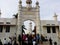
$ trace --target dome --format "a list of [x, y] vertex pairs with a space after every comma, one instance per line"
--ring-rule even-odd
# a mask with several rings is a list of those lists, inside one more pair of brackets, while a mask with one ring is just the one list
[[19, 1], [20, 5], [22, 2], [23, 1]]
[[39, 5], [39, 2], [37, 0], [36, 5]]
[[27, 5], [28, 4], [31, 4], [33, 2], [30, 0], [26, 0]]

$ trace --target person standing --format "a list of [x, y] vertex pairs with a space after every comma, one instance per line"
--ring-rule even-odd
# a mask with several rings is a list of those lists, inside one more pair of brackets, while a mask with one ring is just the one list
[[54, 42], [54, 45], [57, 45], [57, 42]]
[[12, 45], [12, 41], [10, 37], [9, 36], [8, 45]]
[[13, 40], [17, 39], [16, 38], [16, 32], [13, 37]]
[[52, 45], [52, 39], [51, 38], [49, 39], [50, 45]]
[[1, 39], [0, 40], [0, 45], [3, 45]]
[[32, 40], [33, 44], [34, 45], [36, 45], [36, 37], [34, 36]]
[[21, 35], [18, 36], [18, 41], [20, 45], [21, 45], [21, 41], [22, 41]]
[[18, 45], [17, 41], [15, 39], [13, 45]]
[[27, 37], [25, 33], [23, 33], [22, 40], [22, 45], [26, 45], [26, 41], [25, 43]]
[[28, 45], [33, 45], [32, 39], [32, 35], [29, 35], [28, 38]]
[[39, 44], [40, 37], [38, 33], [36, 36], [37, 44]]
[[8, 40], [7, 42], [6, 38], [4, 38], [4, 43], [3, 41], [4, 45], [8, 45]]

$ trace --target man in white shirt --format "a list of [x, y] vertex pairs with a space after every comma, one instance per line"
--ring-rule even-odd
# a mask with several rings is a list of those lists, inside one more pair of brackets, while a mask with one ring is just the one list
[[8, 40], [7, 42], [6, 38], [4, 38], [3, 44], [6, 45], [8, 44]]

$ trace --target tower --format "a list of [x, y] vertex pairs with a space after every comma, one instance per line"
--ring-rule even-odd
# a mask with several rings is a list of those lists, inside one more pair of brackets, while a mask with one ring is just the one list
[[57, 21], [57, 16], [59, 16], [55, 13], [54, 12], [54, 16], [53, 16], [55, 21]]
[[22, 34], [22, 31], [21, 26], [22, 26], [24, 21], [29, 20], [33, 21], [35, 23], [36, 27], [36, 34], [40, 34], [40, 11], [39, 2], [37, 0], [36, 5], [35, 7], [32, 7], [32, 0], [26, 0], [26, 5], [28, 6], [24, 7], [22, 6], [22, 2], [23, 1], [19, 0], [19, 4], [18, 9], [19, 7], [18, 11], [18, 15], [17, 28], [17, 34]]
[[53, 17], [56, 25], [58, 25], [58, 16], [55, 12]]

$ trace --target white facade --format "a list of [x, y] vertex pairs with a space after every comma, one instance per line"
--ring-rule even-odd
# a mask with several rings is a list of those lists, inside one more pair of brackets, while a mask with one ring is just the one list
[[[41, 28], [42, 31], [41, 32], [45, 37], [46, 35], [48, 39], [51, 37], [54, 43], [56, 41], [59, 42], [60, 40], [60, 36], [59, 38], [60, 34], [60, 21], [55, 22], [54, 20], [41, 20], [41, 26], [40, 24]], [[0, 39], [2, 39], [14, 36], [15, 32], [16, 34], [17, 32], [16, 19], [14, 18], [9, 18], [11, 19], [5, 18], [0, 18], [0, 24], [1, 22], [0, 26], [3, 26], [3, 30], [4, 31], [0, 32]], [[50, 27], [55, 26], [56, 28], [56, 33], [53, 33], [52, 31], [52, 27], [51, 29], [51, 33], [47, 33], [47, 28], [45, 27], [50, 26]], [[10, 32], [6, 32], [6, 26], [9, 25], [10, 27]], [[10, 22], [10, 24], [6, 24], [6, 22]], [[3, 23], [4, 24], [1, 23], [2, 21]]]
[[[36, 7], [32, 7], [28, 9], [29, 8], [23, 7], [22, 6], [21, 2], [19, 2], [19, 6], [17, 18], [0, 18], [0, 26], [3, 26], [3, 30], [4, 31], [0, 32], [0, 39], [2, 39], [14, 36], [15, 32], [17, 35], [17, 36], [22, 33], [21, 29], [21, 25], [22, 26], [24, 21], [29, 20], [33, 21], [35, 24], [37, 28], [36, 29], [36, 34], [39, 34], [37, 33], [42, 34], [43, 34], [45, 37], [46, 35], [49, 40], [50, 36], [54, 44], [55, 40], [56, 41], [58, 45], [60, 45], [59, 40], [60, 42], [60, 21], [52, 20], [40, 20], [40, 12], [39, 8], [40, 8], [38, 4], [38, 1]], [[8, 32], [6, 32], [6, 26], [10, 26], [10, 31]], [[47, 27], [50, 27], [50, 31], [52, 32], [48, 33], [47, 31]], [[52, 28], [53, 27], [55, 27], [56, 33], [53, 33]], [[22, 0], [20, 0], [20, 1], [21, 1]], [[7, 24], [7, 22], [8, 22], [8, 23]]]

